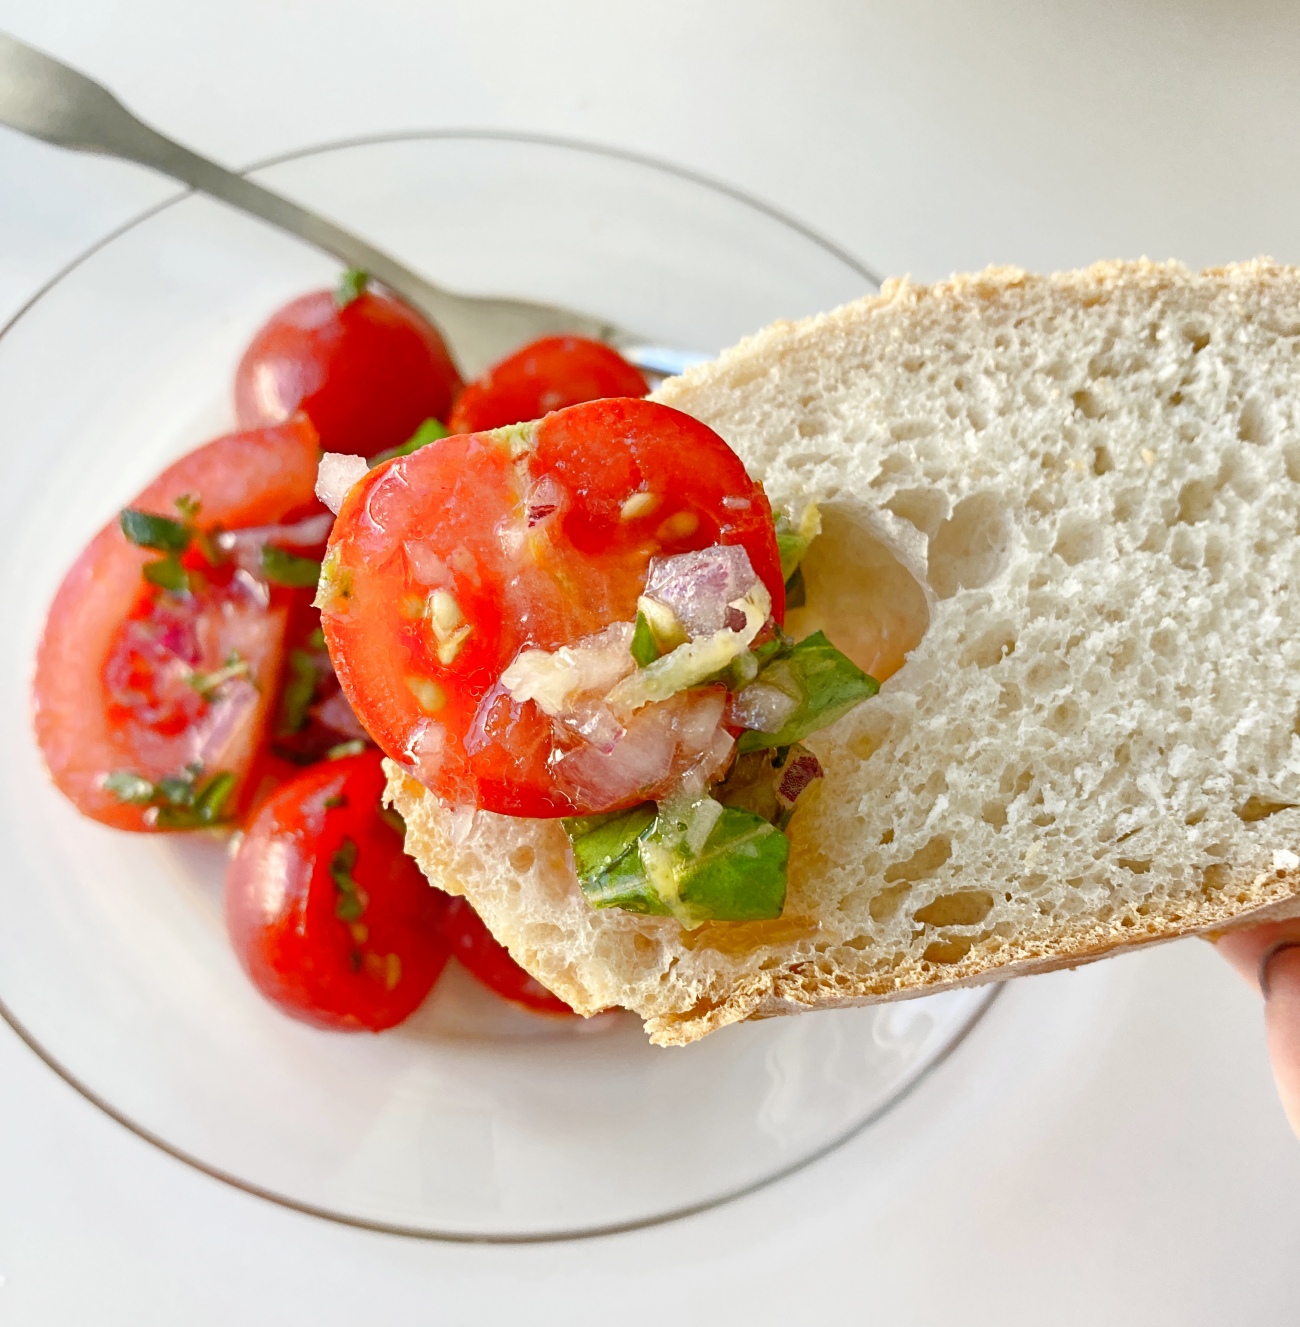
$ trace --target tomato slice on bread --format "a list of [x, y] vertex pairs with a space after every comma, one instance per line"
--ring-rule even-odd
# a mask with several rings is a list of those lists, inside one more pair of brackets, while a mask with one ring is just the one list
[[[577, 794], [557, 773], [558, 760], [575, 745], [533, 700], [514, 701], [501, 676], [524, 649], [556, 650], [635, 617], [651, 559], [721, 545], [740, 545], [770, 595], [774, 620], [783, 621], [783, 584], [769, 503], [733, 452], [709, 428], [681, 412], [639, 399], [614, 398], [577, 405], [524, 425], [446, 438], [373, 469], [349, 490], [334, 525], [319, 592], [325, 636], [340, 682], [360, 721], [381, 747], [448, 803], [508, 814], [546, 817], [613, 809]], [[689, 729], [690, 692], [670, 720]], [[615, 805], [634, 805], [646, 790], [629, 787]], [[720, 702], [704, 693], [699, 705], [720, 712]]]
[[[130, 541], [116, 518], [96, 535], [68, 572], [49, 610], [37, 656], [34, 685], [34, 722], [37, 740], [53, 781], [85, 815], [127, 830], [189, 826], [238, 806], [275, 698], [289, 606], [285, 596], [240, 574], [237, 564], [209, 568], [195, 548], [170, 562], [190, 587], [180, 593], [145, 579], [147, 565], [164, 561], [157, 551]], [[320, 511], [313, 492], [319, 452], [314, 429], [302, 418], [281, 427], [228, 435], [195, 450], [168, 468], [133, 501], [130, 510], [177, 527], [184, 521], [204, 544], [219, 530], [274, 526]], [[167, 797], [152, 795], [161, 784]]]
[[447, 424], [453, 434], [482, 431], [533, 419], [562, 408], [599, 398], [644, 396], [649, 388], [640, 372], [606, 344], [575, 336], [552, 336], [539, 339], [512, 353], [463, 389]]
[[379, 752], [373, 751], [319, 763], [276, 791], [253, 815], [228, 870], [225, 904], [228, 930], [238, 958], [260, 992], [290, 1015], [319, 1026], [348, 1030], [381, 1030], [401, 1022], [419, 1006], [444, 968], [448, 951], [442, 923], [447, 897], [430, 886], [404, 850], [401, 830], [385, 820], [379, 803], [386, 782]]

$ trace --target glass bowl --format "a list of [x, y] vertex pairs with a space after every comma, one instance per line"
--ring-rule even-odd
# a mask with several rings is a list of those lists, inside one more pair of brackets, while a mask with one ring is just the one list
[[[82, 543], [169, 460], [232, 425], [231, 374], [244, 342], [278, 303], [337, 278], [336, 264], [305, 246], [203, 197], [183, 195], [114, 232], [80, 258], [13, 321], [0, 338], [0, 436], [8, 482], [0, 490], [0, 553], [14, 587], [14, 614], [0, 647], [0, 736], [5, 754], [0, 822], [10, 857], [0, 883], [0, 1013], [55, 1071], [119, 1122], [189, 1164], [264, 1198], [338, 1221], [424, 1237], [502, 1241], [573, 1237], [663, 1220], [742, 1194], [817, 1157], [888, 1108], [963, 1036], [992, 999], [987, 990], [731, 1027], [683, 1050], [651, 1048], [634, 1017], [612, 1014], [585, 1022], [534, 1016], [500, 1002], [453, 965], [421, 1011], [404, 1027], [380, 1036], [327, 1033], [293, 1022], [262, 1001], [243, 977], [225, 938], [219, 897], [227, 846], [214, 838], [123, 835], [80, 818], [46, 781], [29, 727], [28, 692], [34, 648], [51, 595]], [[828, 309], [875, 287], [871, 271], [795, 222], [733, 190], [659, 163], [569, 143], [489, 134], [428, 134], [324, 146], [257, 168], [255, 177], [358, 230], [434, 279], [462, 290], [549, 299], [607, 317], [658, 343], [712, 352], [773, 320]]]

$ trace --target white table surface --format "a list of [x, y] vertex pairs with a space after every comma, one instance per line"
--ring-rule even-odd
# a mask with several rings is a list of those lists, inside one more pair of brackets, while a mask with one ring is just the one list
[[[131, 1136], [75, 1094], [0, 1024], [0, 1324], [57, 1327], [297, 1323], [712, 1323], [821, 1317], [868, 1324], [1205, 1324], [1297, 1321], [1300, 1299], [1300, 1155], [1271, 1093], [1257, 1001], [1201, 941], [1191, 941], [1069, 973], [1015, 983], [961, 1049], [885, 1120], [813, 1167], [736, 1204], [649, 1231], [570, 1244], [515, 1248], [449, 1246], [359, 1232], [276, 1208], [197, 1174]], [[800, 216], [880, 270], [930, 278], [1000, 260], [1045, 269], [1143, 253], [1205, 265], [1261, 253], [1300, 262], [1300, 9], [1282, 0], [1175, 0], [864, 3], [860, 0], [513, 0], [0, 0], [0, 25], [102, 79], [142, 115], [215, 157], [237, 165], [331, 138], [414, 127], [503, 127], [568, 135], [659, 154], [734, 182]], [[101, 232], [170, 190], [131, 167], [62, 153], [0, 130], [0, 321]]]

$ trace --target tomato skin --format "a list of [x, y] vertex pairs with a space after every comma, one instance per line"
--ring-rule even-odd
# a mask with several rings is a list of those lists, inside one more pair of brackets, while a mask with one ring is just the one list
[[479, 981], [504, 999], [533, 1011], [556, 1015], [574, 1015], [572, 1008], [540, 983], [510, 957], [509, 952], [497, 941], [466, 899], [455, 897], [449, 899], [443, 923], [449, 941], [451, 954]]
[[534, 341], [499, 362], [463, 389], [447, 424], [452, 433], [478, 432], [538, 418], [552, 411], [599, 398], [616, 397], [642, 398], [650, 389], [639, 371], [606, 344], [574, 336], [551, 336]]
[[[527, 646], [552, 650], [634, 617], [651, 557], [723, 544], [741, 544], [771, 594], [774, 618], [783, 621], [784, 593], [769, 503], [735, 455], [713, 431], [685, 414], [651, 402], [616, 397], [571, 407], [519, 428], [449, 437], [373, 470], [351, 489], [336, 520], [327, 555], [328, 581], [345, 588], [321, 612], [326, 639], [341, 685], [362, 724], [384, 750], [447, 802], [511, 815], [549, 817], [585, 812], [558, 787], [550, 761], [557, 744], [551, 721], [533, 702], [513, 703], [497, 682], [505, 669]], [[422, 607], [431, 582], [417, 581], [411, 549], [431, 552], [471, 631], [449, 661], [438, 659]], [[629, 497], [645, 494], [655, 501], [631, 520], [623, 514]]]
[[[401, 835], [378, 814], [385, 780], [379, 752], [372, 751], [316, 765], [271, 795], [253, 818], [228, 869], [225, 906], [228, 930], [238, 959], [260, 992], [292, 1017], [329, 1029], [378, 1031], [399, 1024], [419, 1007], [445, 966], [448, 951], [442, 923], [446, 896], [429, 885], [414, 862], [404, 854]], [[363, 910], [353, 919], [339, 915], [344, 897], [330, 870], [354, 844], [350, 875], [364, 895]]]
[[278, 424], [301, 409], [316, 427], [323, 450], [369, 456], [404, 443], [428, 417], [446, 421], [462, 381], [439, 332], [411, 308], [388, 296], [366, 290], [341, 308], [330, 290], [307, 294], [280, 308], [255, 335], [239, 363], [235, 380], [235, 411], [243, 429]]
[[[39, 746], [53, 781], [83, 814], [119, 829], [150, 829], [143, 807], [122, 802], [101, 785], [104, 775], [125, 767], [154, 778], [174, 771], [149, 756], [154, 737], [123, 721], [111, 702], [105, 673], [127, 620], [138, 611], [147, 588], [141, 569], [158, 555], [127, 542], [115, 518], [92, 539], [64, 578], [49, 610], [38, 650], [33, 685], [34, 726]], [[175, 499], [188, 494], [201, 502], [197, 524], [204, 530], [273, 524], [318, 510], [313, 488], [319, 453], [314, 430], [304, 418], [278, 428], [222, 436], [179, 459], [139, 494], [131, 506], [160, 514], [175, 515]], [[284, 610], [272, 603], [255, 682], [260, 688], [260, 707], [250, 726], [250, 736], [264, 729], [274, 694], [284, 630]], [[251, 741], [236, 756], [241, 784], [254, 753]]]

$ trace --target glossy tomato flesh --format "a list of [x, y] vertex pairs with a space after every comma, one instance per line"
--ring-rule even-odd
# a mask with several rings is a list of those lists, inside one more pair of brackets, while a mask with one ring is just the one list
[[[552, 650], [634, 617], [651, 558], [723, 544], [740, 544], [771, 594], [774, 618], [783, 621], [784, 593], [769, 503], [734, 453], [707, 427], [683, 413], [647, 401], [619, 398], [591, 402], [547, 415], [535, 423], [486, 433], [452, 436], [373, 469], [350, 490], [334, 525], [322, 583], [324, 631], [340, 682], [361, 722], [385, 751], [449, 803], [528, 817], [579, 814], [587, 811], [557, 784], [552, 759], [564, 742], [535, 702], [514, 703], [498, 682], [504, 669], [528, 646]], [[452, 646], [435, 638], [427, 608], [438, 589], [449, 595], [466, 631]]]
[[550, 991], [513, 960], [507, 950], [497, 941], [469, 903], [462, 896], [448, 899], [444, 923], [451, 953], [474, 977], [503, 998], [536, 1012], [565, 1015], [574, 1013], [568, 1004]]
[[321, 1027], [379, 1031], [404, 1021], [422, 1003], [445, 965], [448, 950], [442, 922], [447, 897], [431, 887], [403, 849], [402, 834], [381, 816], [380, 798], [386, 783], [379, 752], [371, 752], [316, 764], [272, 795], [252, 819], [229, 867], [226, 888], [226, 919], [233, 946], [243, 967], [262, 994], [290, 1015]]
[[341, 307], [333, 292], [321, 291], [302, 296], [278, 310], [253, 338], [238, 366], [235, 383], [236, 412], [241, 428], [278, 424], [300, 410], [312, 420], [324, 451], [371, 456], [406, 442], [427, 418], [447, 421], [461, 378], [438, 331], [419, 314], [393, 298], [366, 290]]
[[[122, 829], [152, 828], [148, 809], [122, 800], [104, 786], [107, 775], [124, 770], [153, 781], [199, 767], [200, 779], [226, 770], [238, 776], [230, 807], [237, 807], [275, 700], [292, 594], [252, 585], [231, 566], [210, 567], [195, 549], [184, 559], [194, 573], [194, 592], [176, 595], [147, 583], [142, 569], [160, 555], [129, 543], [115, 518], [84, 549], [55, 595], [38, 649], [33, 690], [35, 735], [54, 782], [85, 815]], [[301, 418], [281, 427], [221, 437], [175, 462], [129, 505], [137, 509], [177, 519], [177, 499], [187, 497], [199, 503], [195, 524], [204, 531], [279, 524], [319, 510], [313, 491], [318, 451], [314, 429]], [[234, 656], [243, 662], [239, 675], [206, 692], [201, 679], [217, 674]]]
[[553, 336], [537, 340], [508, 356], [467, 386], [458, 398], [447, 427], [454, 433], [478, 432], [538, 418], [554, 410], [605, 397], [643, 397], [649, 389], [640, 372], [606, 344], [574, 336]]

